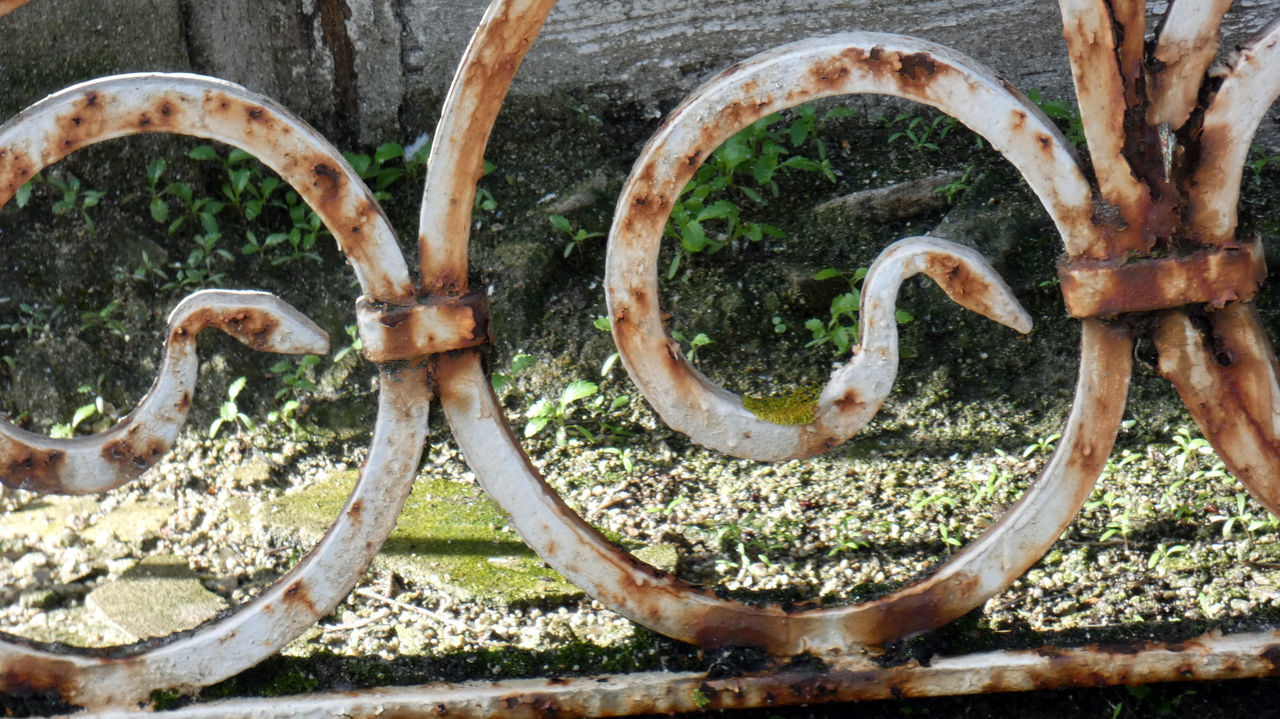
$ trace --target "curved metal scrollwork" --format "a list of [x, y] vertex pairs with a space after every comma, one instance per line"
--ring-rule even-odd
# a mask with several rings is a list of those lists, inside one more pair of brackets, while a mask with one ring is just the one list
[[[187, 634], [102, 655], [55, 653], [8, 638], [0, 639], [0, 693], [34, 685], [91, 708], [139, 702], [156, 688], [204, 686], [255, 665], [332, 610], [351, 589], [389, 533], [410, 488], [425, 437], [428, 406], [436, 395], [481, 486], [511, 515], [512, 525], [544, 560], [608, 607], [664, 635], [706, 647], [749, 644], [775, 655], [848, 655], [944, 625], [1010, 585], [1049, 549], [1087, 499], [1114, 443], [1130, 376], [1134, 329], [1153, 327], [1162, 372], [1174, 383], [1199, 425], [1238, 478], [1272, 513], [1280, 510], [1280, 389], [1274, 353], [1250, 303], [1263, 274], [1259, 244], [1234, 238], [1244, 155], [1263, 112], [1280, 93], [1280, 26], [1274, 25], [1237, 55], [1218, 83], [1203, 88], [1227, 0], [1172, 3], [1153, 46], [1144, 46], [1145, 4], [1139, 0], [1060, 0], [1096, 185], [1090, 182], [1065, 139], [1036, 106], [974, 60], [934, 43], [893, 34], [845, 33], [779, 46], [714, 77], [676, 108], [644, 149], [620, 195], [610, 236], [605, 287], [615, 340], [630, 375], [665, 422], [701, 444], [737, 456], [768, 461], [818, 454], [851, 438], [878, 411], [898, 371], [892, 304], [902, 278], [925, 272], [961, 305], [1024, 333], [1031, 320], [978, 252], [934, 238], [908, 238], [886, 249], [869, 272], [862, 297], [863, 341], [831, 378], [808, 425], [782, 426], [758, 418], [690, 365], [666, 331], [659, 308], [657, 257], [664, 226], [684, 186], [716, 146], [760, 117], [818, 98], [855, 94], [891, 95], [934, 106], [981, 135], [1022, 173], [1061, 233], [1066, 256], [1059, 268], [1068, 311], [1082, 320], [1081, 361], [1075, 399], [1057, 450], [1017, 505], [931, 576], [880, 599], [844, 607], [792, 611], [737, 603], [648, 567], [608, 541], [565, 504], [535, 470], [513, 435], [473, 347], [489, 340], [484, 301], [466, 287], [471, 204], [488, 136], [513, 77], [555, 0], [494, 0], [468, 48], [447, 98], [429, 162], [420, 220], [418, 273], [414, 279], [372, 194], [332, 146], [280, 106], [229, 83], [188, 75], [128, 75], [89, 82], [50, 96], [0, 127], [0, 205], [41, 168], [88, 144], [135, 133], [172, 132], [219, 140], [250, 152], [286, 179], [320, 216], [355, 269], [363, 294], [356, 305], [367, 357], [382, 368], [379, 412], [367, 463], [342, 513], [310, 556], [252, 602]], [[315, 351], [328, 341], [308, 319], [264, 293], [195, 293], [173, 313], [166, 363], [151, 395], [115, 429], [62, 444], [0, 425], [0, 481], [44, 492], [95, 492], [121, 485], [149, 467], [172, 443], [189, 407], [195, 358], [190, 338], [203, 327], [215, 326], [262, 350]], [[1210, 329], [1191, 322], [1188, 308], [1204, 308]], [[0, 15], [24, 3], [0, 0]]]

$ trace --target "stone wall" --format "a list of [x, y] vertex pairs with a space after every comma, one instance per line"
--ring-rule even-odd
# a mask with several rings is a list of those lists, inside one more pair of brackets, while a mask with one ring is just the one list
[[[33, 0], [0, 22], [0, 110], [6, 116], [44, 95], [74, 82], [116, 72], [150, 70], [203, 72], [237, 82], [282, 101], [342, 145], [413, 136], [434, 126], [439, 103], [466, 42], [484, 10], [483, 0]], [[812, 35], [855, 29], [911, 34], [952, 46], [981, 60], [1020, 88], [1040, 87], [1050, 96], [1071, 96], [1058, 6], [1048, 0], [666, 0], [654, 3], [631, 0], [560, 0], [514, 85], [514, 95], [586, 104], [598, 114], [626, 105], [656, 116], [714, 71], [769, 47]], [[1226, 24], [1228, 46], [1252, 34], [1280, 12], [1280, 0], [1240, 1]]]

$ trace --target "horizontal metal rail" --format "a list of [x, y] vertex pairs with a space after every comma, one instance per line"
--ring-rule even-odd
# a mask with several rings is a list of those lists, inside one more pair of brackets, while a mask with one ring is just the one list
[[[932, 237], [910, 237], [887, 247], [868, 272], [862, 294], [860, 343], [820, 393], [810, 423], [784, 426], [761, 419], [691, 365], [668, 333], [660, 307], [657, 260], [664, 228], [684, 187], [718, 145], [757, 119], [814, 99], [873, 93], [915, 100], [949, 114], [983, 137], [1022, 173], [1062, 236], [1061, 285], [1067, 310], [1083, 324], [1077, 394], [1059, 444], [1044, 470], [1003, 517], [929, 576], [882, 598], [842, 607], [798, 610], [734, 602], [648, 566], [614, 545], [565, 504], [537, 472], [512, 433], [475, 349], [490, 340], [486, 301], [466, 286], [470, 214], [486, 142], [514, 75], [555, 1], [493, 0], [461, 62], [435, 135], [421, 207], [417, 273], [412, 273], [373, 194], [335, 148], [280, 105], [232, 84], [195, 75], [129, 74], [80, 84], [44, 99], [0, 127], [0, 206], [40, 170], [80, 148], [111, 138], [158, 131], [214, 139], [245, 149], [278, 173], [315, 209], [352, 265], [362, 289], [355, 308], [366, 358], [380, 366], [382, 392], [369, 455], [352, 495], [320, 543], [304, 560], [253, 601], [186, 634], [103, 652], [68, 652], [0, 635], [0, 693], [42, 693], [114, 717], [133, 716], [155, 689], [204, 687], [252, 667], [331, 612], [355, 585], [392, 528], [409, 492], [425, 439], [429, 404], [437, 398], [480, 485], [510, 514], [512, 526], [546, 562], [607, 607], [663, 635], [705, 648], [753, 647], [781, 661], [773, 672], [730, 677], [669, 673], [436, 685], [215, 703], [176, 709], [173, 716], [598, 716], [1278, 674], [1280, 631], [1205, 636], [1185, 642], [990, 652], [882, 667], [863, 657], [885, 644], [940, 628], [1005, 589], [1047, 552], [1085, 503], [1110, 453], [1122, 415], [1136, 337], [1149, 335], [1160, 351], [1159, 371], [1174, 384], [1202, 431], [1244, 487], [1273, 513], [1280, 513], [1280, 392], [1274, 352], [1251, 302], [1265, 274], [1260, 243], [1234, 237], [1244, 155], [1265, 110], [1280, 93], [1280, 24], [1239, 50], [1226, 68], [1209, 72], [1227, 0], [1171, 2], [1154, 42], [1147, 45], [1143, 0], [1059, 0], [1091, 160], [1092, 180], [1059, 130], [1037, 106], [970, 57], [906, 35], [849, 32], [784, 45], [746, 60], [709, 80], [674, 110], [643, 150], [619, 198], [609, 238], [605, 288], [614, 340], [631, 377], [664, 421], [702, 445], [739, 457], [771, 462], [822, 453], [853, 437], [878, 412], [898, 373], [894, 299], [904, 278], [925, 273], [959, 305], [1023, 333], [1032, 321], [990, 264], [974, 250]], [[33, 435], [0, 420], [0, 483], [42, 493], [94, 493], [133, 481], [169, 450], [186, 418], [196, 370], [194, 335], [213, 326], [260, 350], [315, 353], [329, 338], [301, 313], [266, 293], [195, 292], [172, 313], [161, 375], [139, 408], [106, 433], [68, 441]], [[817, 657], [825, 668], [787, 668], [786, 657]], [[25, 2], [0, 0], [0, 16]]]

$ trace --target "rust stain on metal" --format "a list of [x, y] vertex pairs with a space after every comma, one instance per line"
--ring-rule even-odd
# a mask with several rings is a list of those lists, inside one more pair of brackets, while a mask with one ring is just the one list
[[186, 321], [171, 330], [171, 342], [190, 342], [200, 331], [210, 328], [217, 328], [239, 340], [247, 346], [259, 351], [265, 351], [278, 327], [278, 323], [266, 313], [246, 309], [228, 313], [215, 309], [204, 309], [193, 312]]
[[1221, 246], [1179, 256], [1126, 261], [1119, 259], [1096, 261], [1091, 260], [1061, 261], [1058, 268], [1062, 290], [1068, 311], [1075, 317], [1114, 317], [1124, 313], [1145, 312], [1193, 304], [1206, 304], [1220, 308], [1229, 302], [1252, 300], [1265, 278], [1265, 259], [1260, 240], [1251, 243]]
[[168, 443], [158, 437], [140, 439], [123, 439], [108, 443], [102, 448], [102, 457], [112, 464], [118, 466], [121, 473], [127, 477], [134, 478], [140, 476], [160, 459], [168, 451]]
[[51, 694], [65, 701], [73, 700], [76, 686], [75, 678], [79, 675], [79, 669], [73, 661], [40, 657], [29, 657], [14, 659], [0, 659], [0, 692], [19, 697], [43, 694]]
[[1199, 325], [1178, 312], [1164, 317], [1155, 334], [1160, 373], [1172, 382], [1202, 433], [1213, 445], [1234, 476], [1272, 513], [1280, 513], [1280, 442], [1272, 409], [1280, 399], [1280, 394], [1273, 348], [1252, 306], [1234, 303], [1220, 311], [1208, 313]]
[[41, 450], [23, 446], [19, 446], [9, 449], [0, 444], [0, 465], [5, 468], [4, 475], [0, 478], [7, 487], [40, 493], [51, 493], [57, 491], [62, 485], [62, 472], [65, 465], [65, 452], [58, 450]]
[[294, 606], [302, 608], [306, 613], [314, 615], [316, 612], [316, 608], [309, 594], [307, 587], [302, 580], [296, 580], [286, 590], [283, 595], [282, 601], [287, 606]]
[[364, 356], [372, 362], [412, 361], [441, 353], [485, 344], [491, 341], [488, 302], [483, 293], [473, 292], [461, 296], [437, 295], [429, 297], [426, 302], [412, 305], [381, 305], [361, 299], [357, 307]]

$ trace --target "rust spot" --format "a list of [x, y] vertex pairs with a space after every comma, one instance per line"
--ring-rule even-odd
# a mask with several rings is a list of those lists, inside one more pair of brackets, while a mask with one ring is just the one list
[[351, 506], [347, 513], [348, 518], [355, 522], [359, 521], [361, 517], [363, 509], [363, 504], [362, 500], [356, 500]]
[[266, 114], [265, 108], [258, 106], [248, 106], [246, 109], [246, 114], [248, 119], [253, 122], [259, 122], [263, 120]]
[[395, 328], [400, 326], [409, 320], [411, 316], [411, 308], [398, 308], [384, 312], [379, 319], [379, 323], [388, 328]]
[[283, 602], [287, 605], [299, 606], [304, 608], [310, 614], [314, 615], [316, 612], [316, 608], [302, 580], [297, 580], [288, 587], [285, 592], [283, 598]]
[[986, 303], [979, 300], [985, 293], [987, 285], [981, 277], [973, 273], [968, 267], [949, 257], [942, 255], [930, 254], [926, 260], [926, 272], [952, 299], [974, 311], [989, 315], [990, 311]]
[[849, 66], [836, 57], [824, 62], [816, 64], [809, 70], [809, 76], [816, 88], [827, 90], [837, 89], [846, 81], [851, 71]]
[[925, 590], [913, 593], [909, 590], [863, 605], [858, 624], [868, 630], [861, 639], [868, 644], [879, 645], [914, 636], [947, 623], [963, 613], [967, 605], [950, 601], [950, 597], [962, 598], [968, 596], [979, 584], [980, 576], [962, 572]]
[[1280, 645], [1274, 644], [1268, 646], [1260, 655], [1262, 659], [1268, 662], [1271, 666], [1270, 673], [1280, 672]]
[[142, 474], [148, 469], [168, 450], [168, 446], [162, 439], [153, 437], [141, 442], [122, 440], [107, 443], [102, 450], [101, 455], [106, 461], [118, 466], [121, 473], [131, 478], [136, 478]]
[[9, 487], [42, 493], [53, 493], [59, 491], [63, 485], [61, 476], [65, 463], [65, 453], [59, 450], [41, 450], [14, 443], [0, 458], [0, 464], [5, 470], [0, 480], [4, 484]]
[[314, 165], [312, 169], [315, 179], [315, 185], [322, 188], [323, 196], [328, 202], [335, 196], [342, 183], [342, 178], [340, 172], [331, 165], [326, 162], [319, 162]]
[[205, 328], [215, 327], [234, 337], [246, 345], [258, 351], [266, 351], [268, 342], [278, 327], [277, 322], [264, 313], [251, 310], [240, 310], [226, 314], [210, 309], [204, 309], [192, 313], [182, 325], [175, 327], [170, 336], [171, 342], [184, 341], [188, 336], [193, 337]]
[[[855, 411], [863, 406], [864, 403], [853, 389], [849, 389], [838, 399], [834, 402], [837, 408], [841, 413], [847, 413]], [[826, 441], [831, 441], [830, 438]]]
[[182, 412], [186, 412], [190, 409], [192, 401], [191, 392], [184, 390], [181, 395], [177, 404], [177, 409]]
[[56, 130], [49, 142], [49, 149], [41, 159], [46, 166], [91, 143], [97, 138], [105, 134], [107, 118], [104, 104], [98, 92], [88, 92], [73, 104], [72, 109], [54, 119]]
[[901, 56], [899, 74], [914, 82], [920, 81], [937, 73], [937, 64], [929, 54], [924, 52]]
[[0, 693], [18, 696], [29, 696], [41, 694], [52, 694], [64, 701], [73, 700], [77, 685], [76, 680], [82, 675], [79, 669], [72, 661], [34, 656], [10, 657], [0, 664]]

